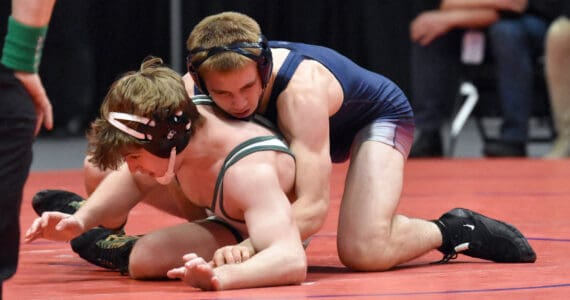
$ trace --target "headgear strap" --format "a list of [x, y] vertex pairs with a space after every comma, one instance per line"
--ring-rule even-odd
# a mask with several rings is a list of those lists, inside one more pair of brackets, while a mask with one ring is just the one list
[[[204, 93], [208, 94], [205, 84], [199, 74], [199, 68], [207, 59], [217, 54], [230, 51], [247, 57], [256, 62], [259, 74], [261, 78], [263, 89], [267, 86], [270, 78], [273, 64], [271, 51], [266, 38], [260, 34], [259, 41], [254, 43], [250, 42], [238, 42], [227, 45], [208, 48], [196, 47], [198, 48], [191, 49], [187, 59], [187, 68], [194, 81], [195, 85]], [[246, 50], [248, 48], [256, 48], [261, 49], [260, 55], [258, 55]], [[193, 59], [196, 54], [205, 51], [207, 52], [203, 58], [195, 60]]]
[[[155, 155], [162, 158], [169, 158], [172, 148], [176, 148], [176, 153], [180, 153], [187, 145], [189, 141], [191, 124], [190, 120], [184, 115], [182, 111], [178, 111], [176, 114], [161, 120], [157, 118], [154, 120], [144, 117], [120, 112], [110, 112], [108, 116], [108, 122], [116, 128], [129, 135], [134, 137], [144, 143], [143, 148]], [[128, 126], [121, 121], [130, 121], [138, 123], [135, 129]]]

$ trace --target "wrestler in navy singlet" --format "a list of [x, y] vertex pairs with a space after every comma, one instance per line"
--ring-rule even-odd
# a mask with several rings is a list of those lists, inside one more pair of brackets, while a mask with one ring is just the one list
[[[410, 150], [413, 137], [414, 124], [412, 108], [407, 98], [399, 87], [389, 79], [379, 74], [370, 71], [358, 65], [346, 57], [332, 49], [321, 46], [281, 41], [269, 41], [270, 48], [282, 48], [291, 50], [276, 75], [266, 111], [261, 114], [273, 124], [277, 124], [277, 114], [276, 101], [281, 92], [286, 89], [290, 80], [300, 63], [307, 58], [319, 62], [333, 74], [341, 85], [343, 92], [343, 102], [339, 110], [329, 118], [330, 150], [332, 162], [342, 162], [348, 160], [353, 142], [358, 135], [358, 143], [367, 140], [383, 142], [398, 149], [406, 158]], [[196, 86], [194, 94], [202, 94]]]
[[280, 93], [286, 88], [288, 83], [301, 61], [305, 59], [311, 59], [320, 63], [330, 71], [338, 80], [343, 90], [344, 95], [342, 107], [330, 118], [330, 149], [332, 160], [336, 162], [342, 162], [348, 158], [350, 149], [355, 136], [361, 128], [379, 119], [396, 123], [400, 121], [413, 124], [413, 113], [407, 98], [398, 86], [386, 77], [362, 68], [348, 58], [329, 48], [313, 45], [280, 41], [270, 41], [268, 45], [272, 48], [283, 48], [291, 50], [289, 54], [279, 70], [274, 83], [267, 109], [264, 116], [276, 124], [277, 119], [276, 102]]

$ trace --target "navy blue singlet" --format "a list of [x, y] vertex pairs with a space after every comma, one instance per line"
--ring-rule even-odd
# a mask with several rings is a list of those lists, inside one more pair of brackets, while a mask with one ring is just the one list
[[[277, 124], [277, 115], [276, 102], [279, 95], [287, 86], [293, 74], [303, 59], [310, 59], [319, 62], [330, 71], [337, 79], [342, 87], [344, 96], [341, 108], [329, 119], [330, 137], [330, 150], [332, 162], [342, 162], [348, 159], [351, 146], [354, 139], [359, 130], [379, 119], [397, 123], [401, 121], [413, 123], [413, 113], [409, 101], [402, 91], [396, 84], [386, 77], [368, 70], [358, 65], [345, 56], [332, 49], [321, 46], [281, 41], [269, 41], [270, 48], [282, 48], [291, 50], [276, 76], [266, 111], [262, 115], [274, 124]], [[195, 94], [201, 93], [195, 86]]]
[[362, 68], [348, 58], [329, 48], [313, 45], [280, 41], [269, 41], [270, 48], [283, 48], [291, 50], [289, 54], [279, 70], [274, 83], [267, 109], [263, 115], [272, 122], [277, 123], [276, 101], [279, 95], [286, 87], [296, 69], [302, 60], [311, 59], [320, 63], [330, 71], [339, 81], [344, 93], [343, 103], [339, 111], [330, 117], [330, 147], [331, 157], [334, 162], [342, 162], [348, 158], [351, 145], [355, 136], [360, 129], [378, 119], [396, 122], [400, 120], [413, 123], [413, 114], [412, 109], [407, 98], [398, 86], [386, 77]]

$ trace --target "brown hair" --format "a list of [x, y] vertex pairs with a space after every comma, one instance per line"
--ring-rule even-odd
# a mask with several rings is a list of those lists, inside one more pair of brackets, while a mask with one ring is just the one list
[[[155, 57], [149, 57], [142, 62], [139, 71], [127, 72], [114, 82], [111, 86], [100, 109], [100, 117], [93, 122], [87, 135], [88, 141], [88, 153], [91, 157], [89, 161], [103, 170], [108, 168], [116, 170], [123, 161], [123, 156], [129, 149], [142, 147], [143, 142], [127, 134], [116, 128], [107, 121], [110, 112], [120, 112], [153, 119], [165, 119], [176, 112], [181, 111], [188, 117], [191, 123], [191, 133], [204, 121], [187, 94], [181, 76], [171, 69], [162, 65], [162, 59]], [[126, 125], [132, 128], [136, 128], [136, 122], [125, 122]]]

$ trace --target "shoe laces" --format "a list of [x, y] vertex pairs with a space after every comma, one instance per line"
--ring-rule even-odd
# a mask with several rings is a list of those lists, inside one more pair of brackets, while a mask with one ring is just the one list
[[449, 262], [449, 260], [456, 259], [458, 255], [457, 253], [453, 252], [445, 254], [444, 254], [443, 258], [438, 261], [434, 262], [431, 263], [433, 264], [443, 264]]
[[445, 253], [442, 259], [433, 263], [434, 264], [441, 264], [446, 263], [453, 259], [455, 259], [458, 257], [458, 253], [465, 251], [469, 249], [469, 242], [465, 242], [458, 245], [453, 248], [449, 253]]

